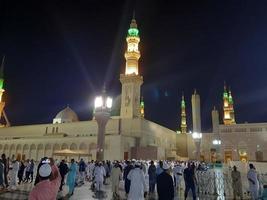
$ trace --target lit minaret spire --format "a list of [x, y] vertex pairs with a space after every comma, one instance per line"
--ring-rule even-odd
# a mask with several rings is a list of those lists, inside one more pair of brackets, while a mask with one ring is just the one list
[[4, 72], [3, 74], [4, 68], [5, 56], [3, 56], [0, 70], [0, 102], [2, 102], [2, 96], [4, 92], [5, 91], [3, 85], [4, 87]]
[[120, 75], [120, 81], [122, 85], [121, 100], [121, 110], [120, 114], [121, 118], [130, 118], [141, 117], [140, 106], [140, 92], [141, 86], [143, 82], [143, 77], [139, 75], [138, 66], [138, 61], [141, 55], [139, 50], [138, 45], [140, 41], [139, 32], [136, 21], [134, 15], [128, 30], [126, 39], [127, 43], [127, 47], [126, 51], [124, 55], [126, 60], [125, 73]]
[[223, 120], [225, 125], [235, 124], [235, 120], [233, 104], [233, 100], [232, 95], [230, 89], [228, 93], [227, 88], [227, 87], [225, 83], [224, 82], [224, 86], [223, 101], [223, 109], [224, 113]]
[[5, 60], [5, 56], [3, 56], [0, 70], [0, 120], [3, 116], [6, 123], [6, 125], [2, 124], [0, 124], [0, 127], [9, 126], [10, 126], [10, 124], [7, 118], [5, 111], [4, 112], [5, 103], [2, 99], [3, 93], [5, 92], [4, 87], [4, 68]]
[[136, 21], [133, 15], [133, 18], [131, 22], [130, 27], [128, 30], [128, 34], [126, 38], [127, 44], [127, 49], [125, 53], [126, 64], [125, 75], [128, 75], [133, 74], [138, 75], [138, 61], [140, 57], [140, 53], [139, 50], [138, 45], [140, 41], [139, 34], [139, 30], [138, 30]]
[[184, 98], [184, 94], [182, 94], [181, 107], [181, 126], [180, 124], [181, 129], [181, 133], [184, 134], [187, 132], [187, 128], [186, 117], [186, 106]]
[[234, 108], [234, 104], [233, 97], [232, 96], [230, 86], [229, 88], [228, 97], [229, 101], [229, 105], [230, 113], [231, 124], [235, 124], [236, 123], [235, 120]]
[[145, 106], [143, 96], [142, 96], [140, 104], [140, 114], [143, 119], [145, 115], [144, 108], [145, 110]]

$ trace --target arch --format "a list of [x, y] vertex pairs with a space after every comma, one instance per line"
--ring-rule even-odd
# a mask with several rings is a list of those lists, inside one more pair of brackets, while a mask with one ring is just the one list
[[53, 149], [54, 151], [59, 150], [60, 150], [60, 145], [58, 144], [54, 144]]
[[36, 155], [37, 151], [36, 146], [35, 144], [31, 144], [29, 154], [29, 159], [33, 159], [36, 160]]
[[22, 151], [22, 145], [20, 144], [19, 143], [16, 147], [16, 153], [18, 153]]
[[64, 142], [61, 146], [61, 149], [64, 150], [64, 149], [68, 149], [68, 145], [65, 143]]
[[70, 150], [77, 150], [77, 145], [74, 143], [73, 142], [70, 146]]
[[29, 154], [29, 145], [28, 144], [24, 144], [23, 146], [22, 155], [22, 159], [24, 160], [28, 159], [30, 155]]
[[37, 149], [37, 159], [39, 160], [44, 157], [44, 145], [42, 144], [38, 144]]
[[96, 153], [97, 147], [96, 143], [90, 143], [89, 148], [89, 149], [91, 156], [92, 154], [91, 159], [96, 159]]
[[[56, 151], [60, 150], [60, 145], [58, 144], [54, 144], [53, 147], [53, 153]], [[52, 156], [56, 159], [60, 159], [60, 156], [56, 156], [54, 155]]]
[[88, 150], [88, 145], [84, 143], [81, 143], [79, 147], [79, 150]]
[[45, 146], [45, 150], [44, 155], [48, 157], [52, 157], [52, 145], [50, 144], [46, 144]]
[[8, 144], [5, 144], [4, 147], [3, 151], [6, 156], [8, 156], [9, 150]]
[[10, 151], [9, 156], [13, 161], [14, 158], [16, 153], [15, 144], [12, 144], [10, 147]]
[[89, 149], [92, 150], [96, 150], [97, 146], [95, 143], [91, 143], [89, 146]]

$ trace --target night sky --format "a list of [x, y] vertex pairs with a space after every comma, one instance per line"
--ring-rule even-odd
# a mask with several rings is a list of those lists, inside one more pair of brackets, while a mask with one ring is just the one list
[[267, 1], [213, 1], [185, 1], [175, 4], [171, 1], [125, 1], [92, 1], [88, 0], [80, 1], [22, 1], [0, 0], [0, 55], [6, 54], [5, 77], [5, 90], [6, 112], [12, 125], [51, 123], [56, 114], [68, 104], [76, 112], [81, 120], [88, 120], [92, 118], [93, 100], [106, 81], [108, 93], [116, 99], [122, 89], [119, 80], [119, 74], [124, 72], [125, 66], [124, 52], [126, 47], [125, 39], [134, 9], [141, 39], [140, 46], [141, 56], [139, 69], [144, 78], [142, 93], [144, 97], [146, 118], [175, 130], [180, 125], [180, 98], [183, 90], [186, 99], [189, 129], [192, 127], [191, 112], [191, 95], [195, 87], [201, 97], [201, 110], [203, 130], [209, 131], [211, 124], [211, 110], [214, 105], [219, 109], [222, 117], [222, 97], [224, 80], [230, 85], [235, 103], [236, 120], [238, 123], [249, 122], [267, 122]]

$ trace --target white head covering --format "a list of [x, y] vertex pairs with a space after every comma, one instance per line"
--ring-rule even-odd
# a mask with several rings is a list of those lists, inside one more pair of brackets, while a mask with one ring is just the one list
[[168, 170], [170, 167], [168, 163], [167, 162], [163, 162], [163, 167], [161, 167], [165, 170]]
[[42, 177], [47, 177], [51, 174], [52, 170], [50, 165], [48, 164], [43, 164], [39, 169], [39, 175]]

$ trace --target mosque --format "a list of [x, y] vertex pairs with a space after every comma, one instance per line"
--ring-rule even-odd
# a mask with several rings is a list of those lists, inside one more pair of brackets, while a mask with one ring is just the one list
[[[192, 108], [193, 134], [187, 132], [186, 106], [183, 95], [181, 102], [181, 121], [180, 130], [177, 136], [177, 145], [179, 156], [185, 156], [189, 158], [196, 158], [197, 142], [200, 142], [199, 153], [199, 159], [204, 161], [215, 162], [243, 161], [246, 162], [248, 161], [267, 162], [267, 148], [266, 144], [267, 140], [267, 123], [241, 123], [237, 124], [235, 119], [234, 102], [232, 95], [231, 90], [227, 88], [225, 83], [223, 94], [222, 93], [223, 111], [222, 118], [223, 124], [220, 124], [219, 115], [220, 117], [218, 110], [214, 107], [211, 113], [212, 125], [212, 132], [202, 133], [201, 128], [200, 101], [200, 97], [195, 90], [191, 100]], [[197, 133], [201, 133], [201, 139], [191, 137]]]
[[[125, 72], [120, 75], [120, 81], [122, 86], [121, 95], [120, 116], [111, 116], [107, 123], [105, 135], [104, 156], [105, 159], [116, 160], [129, 159], [133, 158], [138, 159], [194, 159], [198, 158], [204, 161], [217, 162], [227, 162], [232, 160], [253, 161], [267, 161], [267, 123], [252, 123], [236, 124], [234, 109], [234, 103], [231, 91], [224, 87], [223, 98], [223, 124], [220, 124], [218, 111], [214, 108], [212, 111], [212, 124], [213, 130], [209, 133], [202, 133], [201, 127], [200, 102], [200, 97], [195, 90], [191, 98], [192, 109], [193, 133], [189, 132], [187, 128], [186, 107], [184, 96], [182, 96], [181, 105], [181, 120], [180, 131], [176, 132], [146, 119], [144, 113], [145, 105], [140, 93], [143, 82], [143, 77], [139, 73], [138, 61], [141, 55], [138, 47], [140, 40], [138, 27], [135, 19], [132, 19], [126, 38], [127, 44], [127, 48], [124, 55], [126, 61]], [[4, 153], [10, 158], [38, 160], [45, 156], [59, 158], [73, 158], [78, 159], [82, 156], [85, 160], [96, 159], [98, 126], [95, 119], [88, 121], [80, 121], [76, 113], [68, 106], [57, 114], [54, 117], [49, 124], [42, 124], [19, 126], [11, 126], [4, 111], [5, 103], [2, 99], [4, 92], [3, 62], [0, 72], [0, 118], [6, 122], [1, 124], [0, 133], [0, 152]], [[195, 138], [196, 134], [203, 137]]]
[[[176, 132], [148, 120], [144, 119], [144, 102], [140, 97], [140, 92], [143, 79], [138, 70], [138, 61], [141, 55], [138, 47], [140, 40], [136, 20], [132, 19], [126, 39], [127, 43], [127, 48], [124, 54], [126, 61], [125, 73], [120, 75], [120, 81], [122, 86], [120, 112], [120, 116], [111, 116], [106, 127], [105, 140], [104, 159], [117, 160], [133, 158], [140, 159], [174, 159], [177, 157], [176, 150]], [[60, 158], [65, 157], [68, 159], [72, 157], [77, 158], [82, 157], [87, 160], [92, 159], [96, 159], [97, 141], [97, 134], [98, 128], [96, 120], [84, 121], [80, 121], [76, 113], [68, 106], [57, 114], [50, 124], [42, 124], [19, 126], [9, 126], [4, 110], [4, 103], [1, 99], [4, 92], [3, 85], [3, 73], [1, 73], [0, 81], [0, 112], [6, 120], [6, 126], [0, 129], [0, 152], [3, 152], [11, 158], [24, 159], [31, 159], [38, 160], [44, 156]]]

